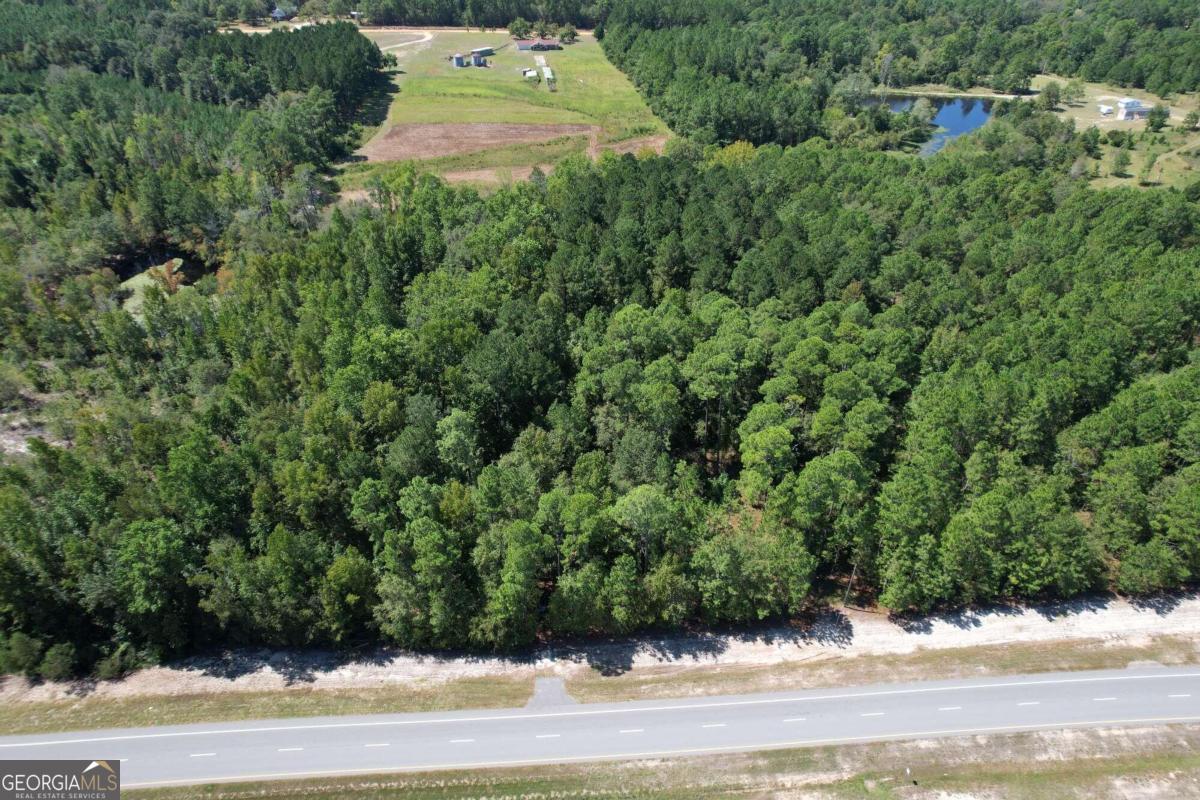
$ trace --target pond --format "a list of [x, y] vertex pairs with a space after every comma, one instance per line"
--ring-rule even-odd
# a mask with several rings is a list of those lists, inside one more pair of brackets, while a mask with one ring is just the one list
[[[980, 128], [991, 118], [993, 101], [989, 99], [961, 97], [927, 97], [936, 112], [932, 122], [936, 129], [929, 140], [922, 145], [919, 153], [923, 156], [933, 155], [953, 139]], [[884, 101], [893, 112], [907, 111], [918, 98], [911, 96], [887, 96]]]

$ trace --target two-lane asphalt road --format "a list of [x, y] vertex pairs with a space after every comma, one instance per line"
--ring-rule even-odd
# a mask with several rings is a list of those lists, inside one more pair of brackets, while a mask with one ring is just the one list
[[121, 759], [125, 787], [241, 780], [280, 779], [322, 775], [492, 767], [824, 745], [891, 739], [1006, 732], [1050, 728], [1200, 722], [1200, 669], [1158, 669], [1058, 674], [753, 695], [493, 711], [333, 717], [0, 737], [0, 758]]

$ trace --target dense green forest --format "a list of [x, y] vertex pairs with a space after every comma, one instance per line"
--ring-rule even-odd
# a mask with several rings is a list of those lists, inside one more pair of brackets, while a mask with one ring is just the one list
[[307, 0], [302, 6], [302, 11], [310, 13], [333, 13], [346, 14], [352, 9], [358, 10], [371, 24], [392, 25], [406, 24], [417, 25], [458, 25], [503, 28], [516, 18], [543, 19], [557, 23], [570, 23], [591, 28], [599, 17], [602, 3], [579, 0], [362, 0], [354, 4], [346, 0]]
[[[7, 212], [0, 221], [0, 249], [21, 275], [53, 281], [107, 265], [120, 272], [133, 263], [144, 267], [176, 252], [214, 265], [231, 248], [269, 249], [276, 238], [315, 224], [322, 183], [317, 171], [344, 153], [357, 108], [378, 85], [385, 57], [347, 22], [261, 36], [213, 33], [211, 24], [192, 14], [138, 6], [123, 9], [103, 4], [96, 20], [87, 8], [56, 4], [29, 6], [8, 0], [0, 8], [7, 21], [0, 60], [0, 196]], [[56, 291], [44, 283], [38, 291]]]
[[1166, 0], [1096, 0], [1040, 3], [987, 0], [741, 0], [706, 4], [687, 0], [615, 0], [599, 31], [606, 53], [646, 94], [656, 112], [673, 128], [705, 141], [792, 144], [818, 134], [832, 139], [871, 137], [881, 118], [874, 114], [847, 121], [874, 86], [897, 87], [933, 82], [964, 89], [981, 84], [1005, 93], [1023, 93], [1036, 72], [1048, 72], [1146, 89], [1160, 95], [1200, 88], [1200, 39], [1194, 28], [1200, 15], [1197, 3]]
[[240, 261], [228, 286], [149, 294], [141, 321], [121, 310], [115, 285], [98, 275], [73, 279], [57, 296], [32, 297], [10, 282], [6, 339], [10, 353], [42, 353], [70, 341], [73, 357], [25, 374], [42, 393], [87, 386], [59, 403], [58, 429], [73, 448], [34, 444], [31, 460], [2, 474], [0, 604], [9, 630], [120, 659], [230, 641], [297, 645], [382, 638], [412, 646], [518, 647], [539, 633], [629, 632], [647, 626], [750, 621], [799, 611], [828, 584], [851, 574], [893, 608], [1078, 593], [1107, 586], [1135, 592], [1176, 585], [1200, 570], [1200, 352], [1195, 345], [1200, 317], [1200, 209], [1179, 192], [1094, 191], [1064, 175], [1084, 143], [1055, 120], [1019, 104], [972, 143], [925, 161], [811, 142], [796, 148], [703, 152], [684, 146], [665, 158], [565, 162], [551, 175], [483, 197], [401, 169], [379, 188], [379, 207], [336, 213], [327, 229]]
[[[675, 116], [682, 138], [665, 156], [576, 158], [485, 196], [400, 165], [379, 180], [372, 203], [325, 209], [326, 166], [342, 153], [385, 58], [344, 23], [254, 38], [213, 32], [202, 13], [157, 6], [43, 6], [47, 27], [11, 1], [0, 57], [0, 412], [35, 416], [47, 429], [0, 469], [0, 667], [58, 678], [83, 669], [106, 677], [143, 663], [218, 644], [351, 645], [380, 640], [415, 647], [517, 648], [544, 637], [787, 618], [844, 589], [898, 611], [1106, 590], [1145, 594], [1195, 579], [1200, 565], [1200, 184], [1187, 191], [1091, 190], [1077, 167], [1095, 157], [1090, 136], [1025, 101], [998, 102], [990, 125], [927, 160], [888, 151], [887, 124], [849, 142], [824, 137], [834, 106], [814, 98], [819, 122], [757, 149]], [[633, 35], [629, 6], [613, 10], [606, 44], [642, 85], [666, 24]], [[177, 255], [188, 276], [162, 268], [135, 307], [120, 279]], [[758, 83], [753, 68], [730, 84], [768, 93], [809, 80]], [[682, 97], [677, 71], [650, 98]]]

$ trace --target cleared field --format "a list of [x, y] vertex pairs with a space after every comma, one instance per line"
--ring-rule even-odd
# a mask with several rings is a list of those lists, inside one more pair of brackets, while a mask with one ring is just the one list
[[[660, 150], [670, 134], [626, 77], [607, 61], [598, 43], [588, 35], [561, 50], [536, 53], [518, 50], [506, 32], [429, 31], [366, 29], [362, 32], [399, 60], [394, 80], [397, 89], [384, 124], [357, 153], [369, 163], [402, 160], [429, 160], [432, 171], [455, 174], [496, 168], [514, 170], [550, 163], [548, 154], [585, 151], [593, 155], [608, 149], [635, 152], [645, 146]], [[454, 67], [449, 57], [480, 47], [496, 48], [486, 67]], [[360, 164], [347, 167], [348, 189], [371, 173]], [[539, 59], [555, 73], [555, 91], [549, 90]], [[540, 80], [530, 81], [521, 75], [524, 68], [537, 68]], [[493, 160], [485, 154], [501, 150]]]
[[[1130, 186], [1145, 182], [1149, 185], [1184, 186], [1200, 178], [1200, 131], [1183, 130], [1182, 121], [1187, 113], [1200, 107], [1200, 98], [1195, 94], [1180, 95], [1165, 99], [1141, 90], [1096, 83], [1084, 83], [1085, 95], [1083, 100], [1073, 105], [1061, 104], [1058, 113], [1074, 120], [1078, 131], [1095, 125], [1103, 134], [1111, 130], [1129, 131], [1138, 137], [1134, 148], [1128, 152], [1132, 161], [1122, 177], [1111, 173], [1112, 158], [1115, 148], [1105, 143], [1099, 166], [1100, 174], [1094, 184], [1101, 186]], [[1114, 105], [1121, 97], [1132, 97], [1151, 105], [1162, 103], [1170, 107], [1170, 120], [1160, 133], [1142, 135], [1146, 130], [1146, 121], [1119, 121], [1099, 113], [1099, 104]], [[1053, 80], [1065, 87], [1069, 79], [1054, 75], [1037, 75], [1032, 82], [1032, 87], [1038, 91]], [[1145, 164], [1153, 156], [1155, 160], [1152, 168], [1145, 174]]]

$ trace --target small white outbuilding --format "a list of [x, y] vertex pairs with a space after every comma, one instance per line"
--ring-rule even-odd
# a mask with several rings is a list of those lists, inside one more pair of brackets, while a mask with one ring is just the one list
[[1119, 120], [1129, 120], [1144, 119], [1149, 115], [1150, 107], [1135, 98], [1130, 98], [1126, 97], [1119, 100], [1117, 104], [1117, 111], [1116, 118]]

